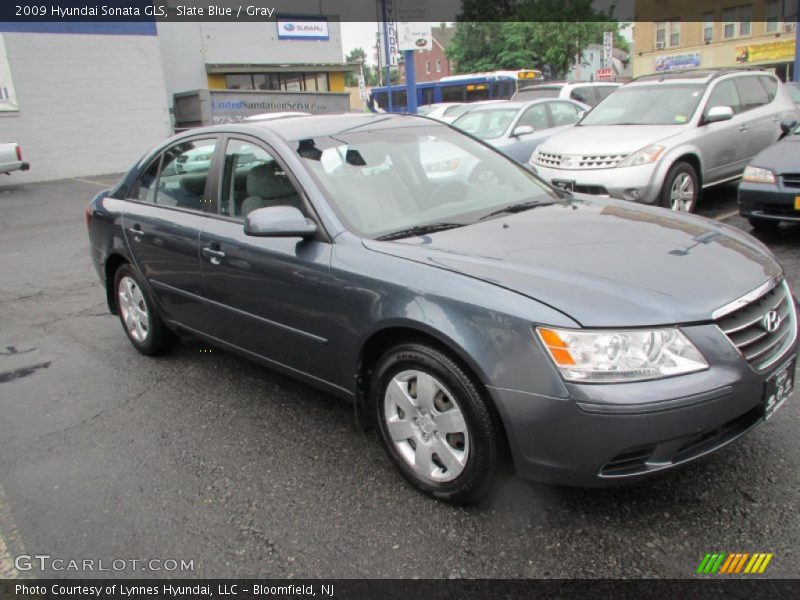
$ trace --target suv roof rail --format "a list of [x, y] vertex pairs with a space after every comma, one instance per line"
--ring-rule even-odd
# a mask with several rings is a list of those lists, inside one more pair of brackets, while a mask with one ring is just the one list
[[706, 78], [711, 81], [724, 75], [738, 72], [755, 71], [767, 72], [763, 67], [723, 67], [719, 68], [683, 69], [659, 73], [653, 73], [642, 75], [631, 80], [631, 82], [642, 81], [663, 81], [669, 79], [702, 78]]

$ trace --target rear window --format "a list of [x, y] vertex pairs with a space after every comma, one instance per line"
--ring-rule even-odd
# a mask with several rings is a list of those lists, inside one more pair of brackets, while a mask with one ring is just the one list
[[763, 85], [761, 85], [757, 77], [749, 76], [735, 79], [736, 86], [739, 94], [741, 109], [743, 111], [750, 110], [771, 102]]
[[559, 97], [560, 88], [556, 87], [536, 87], [518, 90], [513, 99], [516, 101], [524, 101], [545, 98], [555, 98]]
[[595, 91], [593, 87], [589, 86], [583, 86], [581, 87], [577, 87], [573, 89], [570, 95], [571, 99], [592, 106], [597, 103], [597, 99], [595, 95]]
[[778, 84], [777, 80], [771, 77], [762, 75], [758, 78], [764, 86], [767, 92], [770, 101], [774, 100], [777, 94], [777, 90]]

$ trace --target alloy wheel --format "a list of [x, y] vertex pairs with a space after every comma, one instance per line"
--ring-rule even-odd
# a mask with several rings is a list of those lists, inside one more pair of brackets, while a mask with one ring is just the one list
[[688, 173], [682, 172], [677, 175], [673, 181], [670, 191], [670, 207], [673, 211], [680, 212], [692, 212], [694, 207], [695, 199], [695, 186], [692, 178]]
[[142, 291], [138, 284], [133, 278], [126, 276], [120, 279], [118, 287], [119, 306], [125, 327], [132, 339], [139, 343], [145, 343], [150, 331], [150, 315]]

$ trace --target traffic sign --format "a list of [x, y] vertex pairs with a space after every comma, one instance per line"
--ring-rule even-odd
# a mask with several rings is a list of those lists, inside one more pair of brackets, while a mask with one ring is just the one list
[[609, 80], [613, 79], [613, 69], [609, 68], [599, 68], [596, 72], [596, 78], [599, 80]]

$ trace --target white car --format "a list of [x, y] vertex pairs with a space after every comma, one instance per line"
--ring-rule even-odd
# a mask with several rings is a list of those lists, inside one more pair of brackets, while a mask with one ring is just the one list
[[623, 84], [608, 82], [548, 82], [520, 88], [512, 97], [512, 101], [524, 101], [548, 98], [570, 99], [592, 107]]
[[245, 122], [258, 122], [269, 121], [283, 118], [287, 118], [305, 116], [310, 116], [312, 113], [304, 112], [296, 112], [286, 111], [284, 112], [276, 112], [262, 113], [250, 116], [244, 119]]
[[425, 116], [444, 122], [451, 122], [457, 117], [452, 115], [461, 107], [466, 105], [463, 103], [451, 102], [444, 102], [420, 106], [418, 110], [417, 114], [421, 116]]

